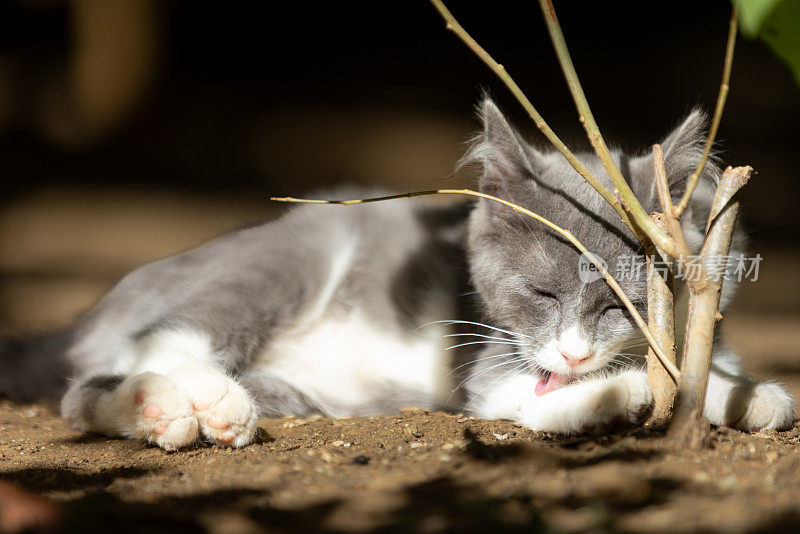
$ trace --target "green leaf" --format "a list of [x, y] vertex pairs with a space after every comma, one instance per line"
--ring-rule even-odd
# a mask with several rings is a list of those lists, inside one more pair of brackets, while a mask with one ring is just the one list
[[741, 31], [744, 36], [751, 38], [760, 37], [781, 58], [786, 62], [794, 75], [796, 80], [800, 85], [800, 0], [732, 0], [739, 11], [739, 19]]
[[777, 5], [784, 2], [784, 0], [733, 0], [733, 4], [737, 7], [739, 14], [739, 26], [742, 34], [751, 39], [756, 38], [759, 34], [766, 19], [773, 11]]

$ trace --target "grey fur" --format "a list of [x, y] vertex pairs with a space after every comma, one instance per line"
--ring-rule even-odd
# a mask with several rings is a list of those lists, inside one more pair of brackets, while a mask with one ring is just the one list
[[[399, 201], [391, 203], [345, 208], [334, 206], [307, 206], [291, 209], [280, 219], [226, 235], [188, 252], [148, 264], [127, 275], [73, 330], [71, 343], [59, 352], [71, 372], [89, 390], [95, 390], [94, 381], [83, 382], [87, 377], [113, 375], [120, 365], [129, 365], [133, 349], [159, 330], [188, 328], [210, 335], [217, 364], [230, 375], [241, 377], [265, 415], [302, 414], [314, 411], [338, 413], [337, 407], [321, 405], [283, 380], [251, 365], [254, 357], [277, 335], [291, 328], [299, 318], [314, 313], [340, 315], [356, 304], [365, 309], [373, 324], [385, 330], [408, 331], [421, 326], [417, 316], [431, 291], [441, 291], [455, 301], [465, 292], [463, 271], [465, 219], [469, 211], [468, 204], [444, 206]], [[335, 253], [353, 237], [358, 239], [355, 262], [324, 309], [313, 310]], [[397, 388], [377, 393], [377, 406], [363, 408], [364, 413], [389, 410], [419, 403], [420, 393]], [[321, 197], [359, 197], [386, 194], [378, 190], [351, 189], [316, 193]], [[8, 376], [29, 380], [29, 392], [48, 371], [27, 366], [23, 372], [10, 372]], [[22, 396], [11, 380], [0, 392], [13, 397]], [[5, 354], [0, 362], [18, 361]], [[59, 368], [59, 381], [69, 374]]]
[[[313, 206], [295, 208], [275, 221], [229, 234], [191, 251], [149, 264], [127, 275], [62, 341], [63, 347], [51, 352], [59, 362], [48, 375], [41, 352], [31, 359], [1, 356], [0, 393], [19, 397], [34, 393], [36, 382], [49, 376], [59, 385], [69, 371], [83, 384], [71, 389], [64, 406], [67, 417], [89, 419], [98, 396], [121, 382], [117, 369], [134, 367], [138, 347], [160, 331], [185, 329], [201, 332], [211, 338], [216, 367], [239, 379], [253, 399], [261, 415], [326, 413], [333, 415], [381, 413], [431, 402], [425, 392], [401, 383], [388, 383], [366, 394], [367, 404], [345, 408], [316, 398], [313, 393], [273, 372], [263, 359], [274, 340], [302, 320], [312, 324], [314, 318], [344, 316], [355, 306], [364, 311], [372, 326], [386, 333], [406, 333], [420, 326], [424, 309], [434, 294], [444, 295], [463, 322], [458, 333], [475, 332], [468, 324], [482, 314], [496, 340], [479, 352], [465, 346], [453, 361], [468, 369], [466, 407], [507, 372], [540, 374], [544, 367], [535, 355], [544, 343], [569, 327], [576, 327], [598, 353], [599, 371], [624, 343], [646, 349], [631, 318], [619, 308], [619, 299], [601, 279], [584, 285], [577, 276], [578, 253], [573, 246], [539, 223], [490, 201], [448, 206], [402, 201], [351, 207]], [[612, 267], [621, 255], [640, 254], [639, 246], [609, 205], [556, 152], [538, 149], [525, 142], [488, 98], [479, 111], [485, 128], [461, 163], [479, 162], [483, 170], [480, 189], [517, 203], [568, 229]], [[698, 160], [704, 140], [705, 114], [695, 110], [662, 141], [672, 196], [679, 199]], [[613, 156], [648, 211], [658, 210], [651, 154], [629, 155], [614, 149]], [[719, 168], [712, 158], [683, 220], [692, 247], [699, 248]], [[353, 260], [334, 289], [325, 286], [338, 253], [353, 245]], [[645, 279], [620, 281], [642, 314], [646, 314]], [[612, 186], [600, 162], [592, 152], [576, 154], [602, 183]], [[385, 192], [352, 189], [318, 194], [322, 197], [355, 198], [380, 195]], [[742, 254], [745, 238], [737, 229], [732, 255]], [[736, 286], [726, 282], [723, 299], [726, 305]], [[376, 354], [376, 358], [403, 358], [404, 354]], [[468, 295], [477, 292], [477, 303]], [[502, 356], [517, 350], [521, 355]]]
[[125, 376], [121, 375], [97, 375], [89, 378], [84, 381], [79, 388], [73, 388], [79, 395], [71, 405], [73, 411], [69, 416], [70, 420], [90, 421], [94, 421], [95, 411], [100, 397], [105, 393], [113, 391], [124, 381]]
[[[613, 307], [621, 302], [602, 279], [586, 284], [579, 279], [577, 267], [580, 254], [572, 245], [550, 229], [505, 207], [489, 201], [480, 201], [470, 218], [469, 261], [471, 275], [487, 314], [497, 325], [526, 336], [519, 338], [532, 369], [539, 365], [534, 355], [544, 342], [575, 323], [597, 352], [613, 353], [618, 346], [639, 338], [638, 351], [647, 350], [643, 338], [626, 312]], [[540, 150], [528, 145], [507, 121], [493, 102], [487, 98], [479, 109], [484, 128], [461, 164], [478, 163], [484, 168], [480, 184], [482, 190], [519, 204], [569, 230], [595, 253], [606, 261], [612, 271], [619, 257], [642, 254], [640, 247], [614, 211], [592, 187], [588, 185], [558, 152]], [[695, 109], [661, 141], [672, 198], [677, 201], [685, 190], [687, 179], [698, 163], [705, 140], [706, 114]], [[612, 149], [612, 156], [647, 211], [660, 210], [655, 186], [653, 163], [650, 151], [634, 156]], [[720, 170], [713, 157], [707, 164], [683, 221], [683, 227], [691, 244], [696, 252], [702, 243], [707, 216]], [[646, 282], [644, 275], [637, 280], [619, 280], [641, 314], [646, 316]], [[610, 190], [614, 187], [594, 152], [577, 152], [578, 159]], [[508, 369], [501, 366], [490, 372], [483, 372], [488, 364], [476, 369], [475, 378], [467, 384], [473, 395], [486, 389], [486, 384]], [[736, 230], [731, 256], [741, 255], [746, 241], [741, 229]], [[727, 305], [735, 289], [735, 282], [725, 282], [723, 305]], [[490, 348], [485, 356], [501, 352]]]

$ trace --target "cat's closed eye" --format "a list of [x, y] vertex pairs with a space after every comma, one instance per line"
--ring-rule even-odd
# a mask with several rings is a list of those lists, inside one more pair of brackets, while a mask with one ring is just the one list
[[[602, 315], [619, 316], [631, 317], [630, 313], [628, 309], [625, 305], [621, 304], [611, 304], [603, 308], [601, 312]], [[633, 303], [634, 307], [640, 309], [644, 307], [644, 303], [635, 301]]]
[[530, 291], [535, 295], [539, 297], [544, 300], [550, 301], [552, 303], [557, 306], [559, 305], [559, 300], [557, 296], [553, 293], [541, 288], [534, 286], [530, 286]]
[[627, 308], [623, 305], [610, 305], [605, 307], [601, 312], [605, 314], [610, 313], [617, 313], [615, 312], [624, 313], [628, 313], [628, 312]]

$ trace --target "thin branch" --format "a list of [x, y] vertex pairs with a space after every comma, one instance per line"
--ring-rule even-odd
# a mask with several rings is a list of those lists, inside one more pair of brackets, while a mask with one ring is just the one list
[[687, 188], [678, 204], [673, 211], [675, 217], [679, 218], [687, 207], [692, 195], [696, 188], [713, 146], [721, 119], [729, 89], [729, 83], [736, 40], [738, 21], [738, 13], [734, 5], [729, 25], [729, 30], [722, 78], [714, 114], [708, 137], [702, 157], [695, 170], [688, 180]]
[[[672, 363], [676, 363], [674, 300], [674, 279], [671, 271], [666, 267], [665, 255], [652, 246], [647, 255], [648, 324], [663, 349]], [[677, 388], [663, 368], [651, 357], [647, 358], [647, 380], [654, 398], [653, 408], [648, 421], [649, 426], [664, 427], [671, 419], [674, 400]]]
[[442, 17], [446, 22], [446, 28], [451, 31], [495, 73], [511, 92], [533, 120], [537, 127], [564, 157], [570, 164], [611, 206], [617, 213], [622, 221], [635, 233], [641, 242], [645, 235], [631, 222], [628, 214], [616, 196], [598, 181], [560, 139], [545, 121], [503, 66], [493, 59], [491, 55], [473, 39], [459, 23], [446, 7], [441, 0], [430, 0]]
[[585, 129], [590, 142], [621, 198], [623, 204], [634, 223], [642, 229], [651, 242], [674, 257], [674, 245], [664, 231], [654, 223], [633, 192], [614, 161], [595, 120], [579, 80], [572, 61], [551, 0], [539, 0], [540, 5], [552, 43], [570, 91], [579, 113], [579, 119]]
[[536, 220], [552, 229], [570, 242], [592, 262], [612, 289], [620, 298], [649, 343], [651, 348], [674, 382], [677, 384], [680, 374], [675, 364], [670, 361], [658, 343], [657, 339], [623, 290], [598, 257], [591, 252], [569, 231], [559, 226], [547, 219], [521, 206], [491, 195], [467, 189], [454, 190], [449, 188], [438, 190], [419, 191], [373, 198], [349, 200], [321, 200], [303, 199], [291, 197], [271, 197], [273, 201], [296, 203], [331, 204], [351, 205], [365, 203], [412, 197], [443, 194], [448, 195], [463, 195], [477, 197], [497, 202]]
[[[663, 214], [663, 222], [675, 245], [677, 255], [673, 257], [679, 265], [684, 266], [689, 259], [692, 253], [678, 218], [674, 216], [672, 200], [666, 175], [665, 163], [662, 148], [658, 143], [652, 146], [656, 187]], [[687, 281], [687, 285], [694, 291], [701, 291], [707, 282], [707, 274], [704, 266], [700, 263], [694, 266], [697, 276]]]
[[[707, 425], [699, 424], [704, 408], [713, 350], [715, 324], [720, 319], [719, 304], [725, 276], [724, 270], [713, 272], [706, 271], [706, 282], [701, 290], [690, 291], [688, 316], [683, 351], [682, 371], [670, 433], [681, 445], [695, 449], [700, 447], [708, 440]], [[706, 239], [701, 252], [702, 263], [708, 266], [729, 254], [739, 206], [736, 196], [739, 191], [749, 180], [753, 169], [749, 167], [728, 168], [723, 173], [714, 198], [709, 219], [710, 223]]]
[[652, 148], [653, 153], [656, 187], [664, 218], [665, 225], [675, 244], [676, 251], [678, 256], [691, 254], [691, 250], [686, 239], [677, 217], [674, 216], [673, 209], [673, 205], [668, 183], [663, 152], [660, 144], [654, 144]]

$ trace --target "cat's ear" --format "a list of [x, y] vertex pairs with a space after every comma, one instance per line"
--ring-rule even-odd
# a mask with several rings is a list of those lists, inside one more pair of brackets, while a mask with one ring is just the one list
[[486, 96], [478, 108], [479, 117], [483, 125], [483, 130], [475, 139], [472, 147], [462, 160], [462, 164], [476, 162], [482, 165], [483, 171], [480, 181], [480, 191], [513, 202], [533, 186], [532, 178], [534, 171], [534, 166], [538, 153], [524, 141], [517, 131], [513, 128], [492, 100]]
[[707, 114], [698, 108], [694, 108], [686, 118], [661, 141], [665, 164], [667, 178], [673, 198], [681, 196], [686, 188], [688, 178], [696, 168], [701, 158], [707, 138], [705, 132], [707, 124]]
[[[683, 195], [690, 175], [694, 171], [702, 156], [706, 139], [705, 130], [708, 116], [701, 110], [696, 108], [676, 127], [665, 136], [660, 142], [664, 156], [667, 179], [673, 201], [677, 201]], [[649, 211], [659, 210], [655, 179], [655, 175], [652, 150], [648, 149], [641, 155], [630, 160], [630, 167], [633, 190]], [[710, 175], [717, 171], [713, 160], [708, 162], [704, 175]]]

